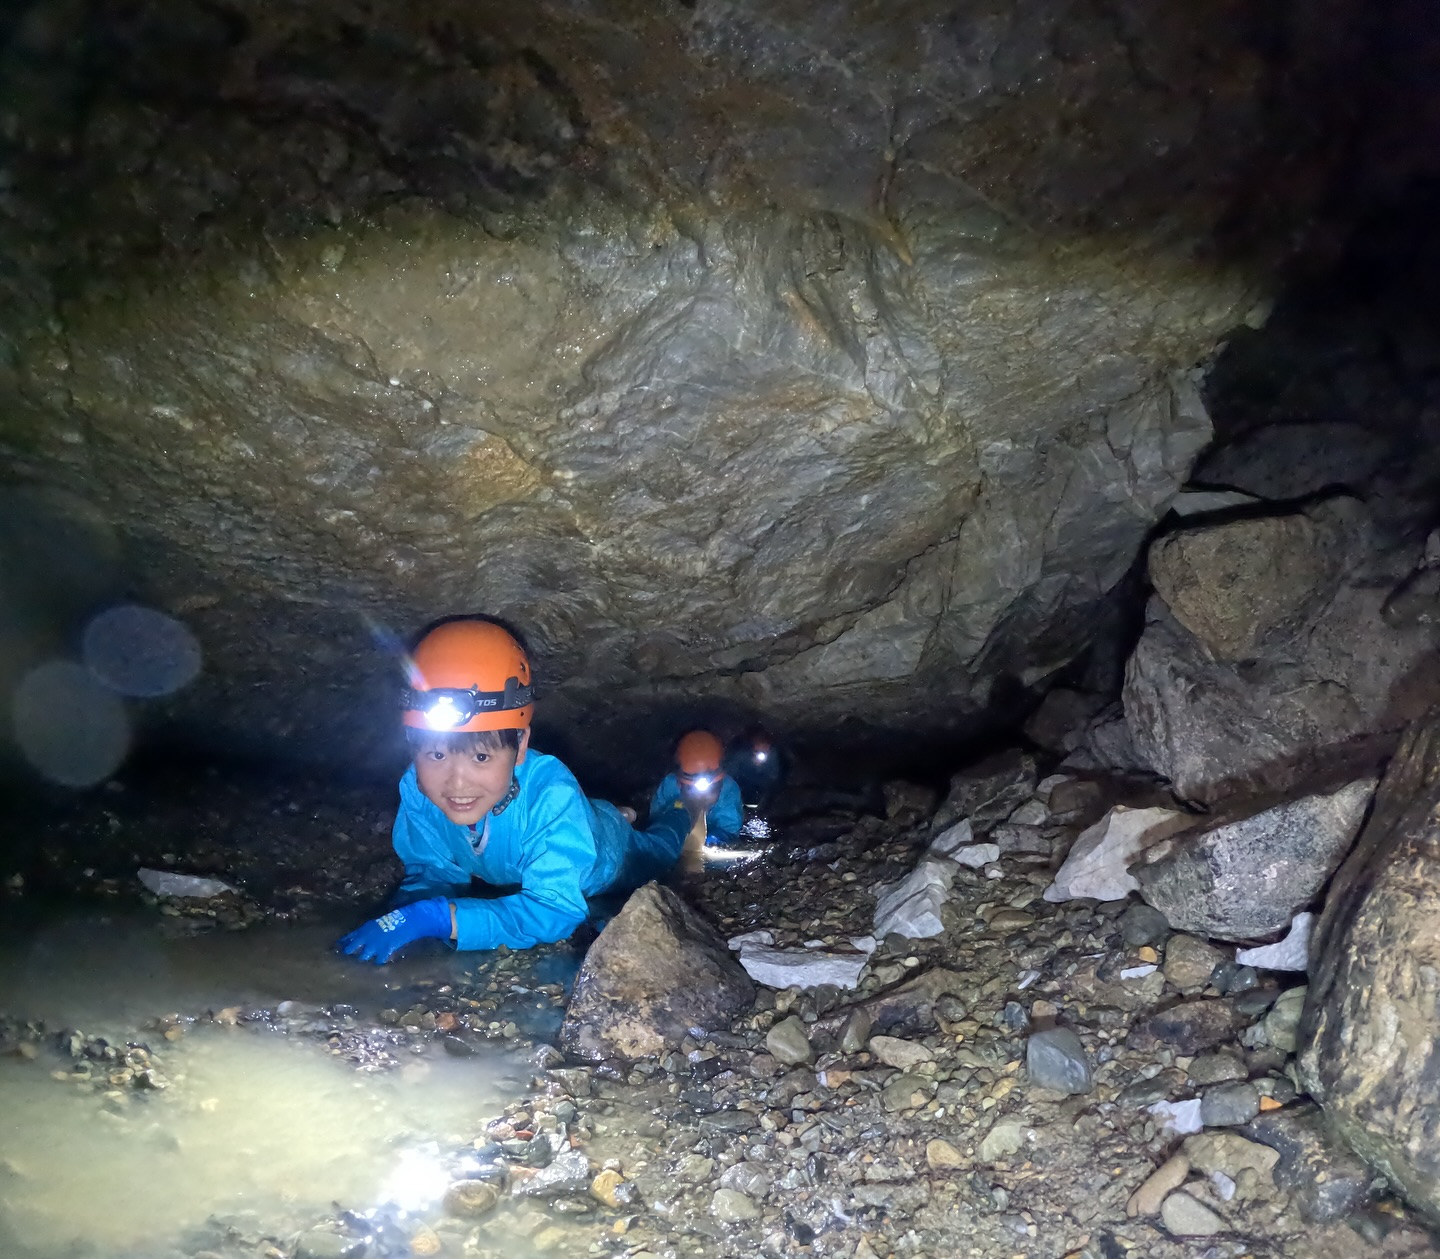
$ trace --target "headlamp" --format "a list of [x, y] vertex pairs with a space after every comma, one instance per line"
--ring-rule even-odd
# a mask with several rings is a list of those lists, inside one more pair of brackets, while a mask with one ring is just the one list
[[754, 758], [757, 763], [765, 763], [769, 757], [769, 753], [768, 749], [756, 749], [754, 753]]
[[512, 677], [507, 680], [503, 691], [491, 692], [481, 691], [476, 688], [437, 688], [421, 690], [407, 687], [401, 698], [404, 710], [421, 712], [429, 729], [440, 731], [452, 731], [463, 727], [481, 713], [522, 709], [533, 702], [533, 688]]
[[702, 773], [695, 775], [681, 775], [681, 785], [687, 792], [698, 795], [703, 795], [713, 787], [717, 778], [711, 774]]

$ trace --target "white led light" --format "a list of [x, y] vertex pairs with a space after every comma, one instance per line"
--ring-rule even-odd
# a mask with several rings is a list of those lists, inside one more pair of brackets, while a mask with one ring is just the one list
[[702, 793], [707, 791], [714, 785], [714, 778], [710, 776], [702, 775], [694, 778], [691, 784], [694, 791], [698, 793]]
[[440, 730], [452, 730], [461, 723], [461, 716], [450, 696], [440, 696], [426, 712], [426, 720], [431, 729]]
[[769, 756], [768, 750], [760, 750], [755, 750], [754, 757], [757, 763], [763, 763], [767, 761]]

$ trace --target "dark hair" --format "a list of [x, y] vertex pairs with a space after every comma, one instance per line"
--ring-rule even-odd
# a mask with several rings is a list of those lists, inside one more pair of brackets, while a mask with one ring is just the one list
[[490, 751], [498, 751], [503, 748], [518, 751], [522, 733], [520, 728], [474, 731], [434, 731], [407, 726], [405, 730], [407, 742], [413, 754], [437, 748], [449, 754], [465, 754], [480, 748]]

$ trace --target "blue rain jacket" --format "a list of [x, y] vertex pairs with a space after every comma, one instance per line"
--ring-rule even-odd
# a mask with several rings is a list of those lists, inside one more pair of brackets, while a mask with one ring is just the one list
[[[637, 833], [612, 804], [588, 799], [569, 770], [557, 758], [531, 750], [514, 772], [519, 791], [499, 815], [489, 813], [476, 829], [452, 822], [421, 791], [412, 765], [399, 782], [401, 802], [392, 831], [393, 846], [406, 871], [395, 902], [402, 904], [444, 895], [456, 903], [457, 949], [527, 948], [566, 938], [587, 916], [586, 898], [608, 890], [628, 890], [664, 873], [678, 859], [689, 823], [682, 810], [679, 823], [667, 818]], [[500, 887], [519, 885], [520, 891], [493, 899], [465, 898], [472, 877]]]
[[[740, 833], [744, 820], [741, 792], [736, 782], [728, 776], [723, 777], [717, 802], [706, 812], [707, 843], [723, 843], [733, 841]], [[652, 826], [675, 813], [686, 817], [677, 776], [673, 772], [664, 778], [655, 792], [650, 805], [650, 821]]]

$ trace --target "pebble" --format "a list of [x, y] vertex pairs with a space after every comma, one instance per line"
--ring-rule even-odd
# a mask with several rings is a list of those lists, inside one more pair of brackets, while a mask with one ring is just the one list
[[1085, 1048], [1076, 1033], [1067, 1028], [1053, 1028], [1030, 1035], [1026, 1050], [1026, 1068], [1032, 1084], [1068, 1095], [1089, 1093], [1093, 1087], [1093, 1075]]
[[881, 1103], [886, 1110], [893, 1113], [922, 1106], [927, 1102], [934, 1087], [933, 1082], [919, 1075], [908, 1073], [902, 1073], [890, 1081], [881, 1091]]
[[1200, 1115], [1202, 1123], [1207, 1127], [1234, 1127], [1247, 1123], [1260, 1112], [1260, 1096], [1254, 1085], [1248, 1082], [1240, 1081], [1219, 1084], [1206, 1089], [1202, 1095]]
[[749, 1196], [738, 1190], [727, 1188], [721, 1188], [716, 1190], [711, 1201], [710, 1213], [725, 1223], [741, 1223], [758, 1219], [761, 1213], [759, 1208]]
[[301, 1235], [295, 1249], [295, 1259], [352, 1259], [365, 1253], [367, 1245], [364, 1239], [347, 1238], [325, 1229], [315, 1229]]
[[1146, 904], [1141, 903], [1130, 906], [1121, 917], [1119, 924], [1124, 942], [1131, 947], [1148, 946], [1162, 943], [1171, 934], [1171, 928], [1163, 913]]
[[872, 1015], [863, 1008], [855, 1008], [846, 1021], [840, 1037], [840, 1048], [843, 1053], [851, 1054], [860, 1052], [865, 1046], [869, 1038], [873, 1022]]
[[1294, 1053], [1297, 1046], [1298, 1030], [1308, 989], [1303, 986], [1286, 990], [1275, 1002], [1264, 1019], [1264, 1031], [1270, 1045], [1287, 1053]]
[[1022, 1148], [1025, 1142], [1025, 1125], [1019, 1118], [1007, 1117], [998, 1121], [982, 1141], [978, 1149], [978, 1157], [981, 1162], [993, 1163], [1016, 1153]]
[[1198, 991], [1206, 986], [1217, 968], [1228, 959], [1220, 950], [1195, 936], [1181, 933], [1172, 935], [1166, 944], [1163, 971], [1167, 980], [1182, 991]]
[[934, 1061], [934, 1054], [930, 1049], [918, 1043], [888, 1036], [876, 1036], [871, 1038], [869, 1045], [870, 1052], [885, 1065], [893, 1067], [905, 1072], [911, 1071], [922, 1064]]
[[1031, 926], [1036, 922], [1035, 915], [1025, 911], [1006, 908], [1000, 910], [991, 917], [988, 925], [995, 930], [1016, 930]]
[[441, 1239], [435, 1231], [427, 1226], [423, 1226], [412, 1236], [409, 1247], [411, 1254], [418, 1256], [433, 1256], [439, 1254], [442, 1249]]
[[799, 1066], [810, 1062], [814, 1056], [814, 1050], [810, 1043], [805, 1025], [799, 1017], [792, 1014], [771, 1028], [766, 1037], [766, 1049], [776, 1060], [788, 1066]]
[[737, 1190], [754, 1199], [764, 1198], [769, 1192], [774, 1180], [773, 1174], [764, 1167], [751, 1161], [742, 1161], [729, 1168], [721, 1175], [719, 1184], [723, 1188]]
[[570, 1151], [556, 1157], [550, 1165], [526, 1180], [518, 1182], [515, 1192], [524, 1197], [545, 1197], [571, 1193], [583, 1193], [588, 1191], [591, 1175], [588, 1157], [582, 1151]]
[[1131, 1218], [1156, 1214], [1167, 1196], [1182, 1185], [1189, 1174], [1191, 1163], [1183, 1153], [1174, 1155], [1165, 1163], [1151, 1174], [1132, 1194], [1126, 1205], [1126, 1215]]
[[928, 1142], [926, 1146], [926, 1163], [931, 1169], [940, 1171], [960, 1169], [969, 1166], [969, 1160], [949, 1141], [937, 1138]]
[[1203, 1054], [1195, 1058], [1187, 1069], [1187, 1074], [1195, 1084], [1202, 1086], [1247, 1079], [1249, 1074], [1248, 1070], [1244, 1063], [1234, 1056], [1226, 1053]]
[[1176, 1191], [1164, 1200], [1161, 1210], [1161, 1218], [1165, 1227], [1173, 1236], [1210, 1236], [1226, 1230], [1225, 1222], [1213, 1211], [1183, 1191]]
[[499, 1192], [494, 1185], [481, 1180], [463, 1180], [451, 1184], [444, 1198], [445, 1209], [452, 1215], [467, 1218], [475, 1218], [489, 1213], [499, 1202]]
[[1280, 1158], [1278, 1151], [1232, 1132], [1207, 1132], [1187, 1138], [1183, 1148], [1185, 1155], [1196, 1170], [1208, 1174], [1222, 1172], [1237, 1180], [1248, 1168], [1268, 1183], [1273, 1183], [1273, 1172]]
[[629, 1185], [620, 1173], [612, 1169], [606, 1169], [599, 1172], [591, 1181], [588, 1192], [592, 1198], [604, 1205], [613, 1209], [618, 1209], [625, 1205], [621, 1195]]

